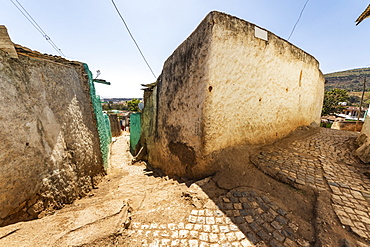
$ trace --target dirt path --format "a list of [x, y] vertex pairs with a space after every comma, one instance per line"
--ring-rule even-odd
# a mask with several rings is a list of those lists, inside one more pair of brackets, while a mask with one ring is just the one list
[[[181, 196], [189, 189], [186, 185], [158, 175], [152, 171], [146, 169], [145, 164], [130, 165], [132, 158], [128, 150], [129, 134], [121, 135], [113, 144], [111, 151], [111, 163], [106, 176], [96, 189], [92, 191], [88, 197], [80, 199], [49, 216], [33, 221], [19, 223], [0, 228], [0, 246], [82, 246], [100, 242], [99, 246], [108, 246], [110, 237], [119, 235], [126, 230], [130, 223], [130, 215], [137, 221], [149, 224], [157, 219], [161, 222], [175, 222], [186, 217], [192, 208], [188, 199]], [[123, 246], [132, 246], [130, 243]]]

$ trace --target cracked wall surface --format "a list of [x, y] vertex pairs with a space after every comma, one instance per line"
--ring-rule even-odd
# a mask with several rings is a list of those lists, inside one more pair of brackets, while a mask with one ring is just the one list
[[20, 46], [15, 45], [19, 58], [13, 58], [0, 49], [0, 97], [3, 101], [0, 105], [0, 137], [2, 144], [0, 148], [0, 226], [23, 220], [35, 218], [42, 212], [59, 208], [64, 204], [69, 203], [82, 196], [86, 195], [104, 172], [96, 124], [90, 97], [87, 76], [82, 63], [68, 61], [59, 57], [55, 57], [41, 54]]

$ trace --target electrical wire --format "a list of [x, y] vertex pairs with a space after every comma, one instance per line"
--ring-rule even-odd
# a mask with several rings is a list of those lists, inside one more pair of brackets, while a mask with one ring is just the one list
[[129, 28], [121, 14], [114, 1], [115, 0], [111, 0], [117, 12], [125, 26], [131, 38], [135, 44], [137, 48], [145, 62], [148, 67], [155, 78], [157, 78], [152, 69], [147, 61], [138, 44], [131, 33]]
[[300, 13], [299, 17], [292, 30], [287, 40], [289, 41], [289, 40], [294, 32], [297, 25], [300, 20], [305, 9], [307, 4], [308, 4], [309, 0], [307, 0], [302, 9]]
[[41, 34], [49, 43], [60, 55], [65, 57], [64, 53], [61, 50], [51, 39], [38, 24], [27, 11], [18, 0], [14, 0], [18, 3], [18, 5], [12, 0], [10, 0], [13, 4], [22, 14], [35, 28], [37, 31], [41, 33]]

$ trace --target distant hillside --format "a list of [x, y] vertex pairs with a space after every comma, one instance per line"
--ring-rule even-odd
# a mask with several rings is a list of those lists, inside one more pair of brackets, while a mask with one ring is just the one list
[[101, 98], [101, 101], [104, 102], [108, 102], [112, 101], [114, 103], [118, 103], [124, 101], [130, 101], [134, 99], [144, 100], [142, 99], [144, 98]]
[[326, 74], [324, 75], [326, 80], [325, 89], [326, 90], [330, 90], [334, 88], [347, 89], [345, 90], [357, 92], [362, 91], [363, 86], [363, 82], [364, 76], [367, 76], [367, 86], [368, 84], [366, 91], [370, 91], [370, 67], [366, 68], [365, 68], [349, 70], [338, 72]]

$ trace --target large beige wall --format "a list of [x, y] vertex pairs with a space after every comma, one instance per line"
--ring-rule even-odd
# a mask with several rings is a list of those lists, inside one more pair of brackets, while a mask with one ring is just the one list
[[323, 98], [324, 86], [324, 78], [318, 67], [318, 63], [313, 57], [284, 40], [267, 31], [267, 40], [255, 37], [255, 25], [228, 15], [213, 13], [214, 24], [212, 30], [212, 36], [208, 66], [210, 73], [207, 87], [212, 87], [212, 92], [208, 91], [204, 110], [205, 120], [205, 155], [210, 153], [231, 146], [246, 142], [250, 144], [261, 144], [268, 143], [285, 136], [297, 127], [315, 122], [319, 124]]
[[266, 40], [255, 37], [255, 25], [219, 12], [211, 12], [188, 38], [182, 43], [165, 63], [162, 74], [157, 83], [157, 106], [154, 138], [147, 143], [149, 161], [152, 165], [162, 168], [167, 174], [192, 177], [202, 177], [217, 172], [217, 162], [222, 151], [240, 144], [259, 145], [268, 143], [285, 136], [301, 125], [308, 125], [314, 122], [319, 123], [324, 89], [324, 79], [317, 62], [313, 57], [287, 42], [268, 32]]
[[77, 198], [84, 195], [92, 189], [94, 183], [104, 172], [95, 119], [89, 93], [89, 87], [83, 64], [62, 59], [56, 59], [18, 47], [22, 52], [18, 55], [19, 59], [11, 58], [6, 52], [0, 51], [0, 139], [2, 143], [0, 147], [0, 225], [8, 224], [14, 221], [35, 218], [43, 209], [53, 209], [61, 207], [64, 203], [70, 203]]

